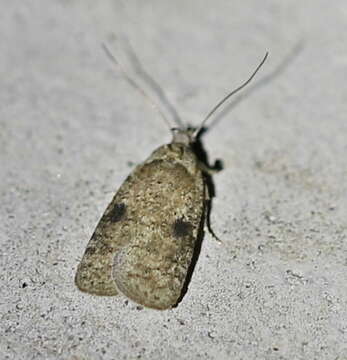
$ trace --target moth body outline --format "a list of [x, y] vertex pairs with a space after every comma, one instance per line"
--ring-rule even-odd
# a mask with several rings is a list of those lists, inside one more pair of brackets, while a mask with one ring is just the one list
[[[136, 302], [147, 307], [163, 310], [174, 307], [181, 299], [189, 280], [200, 241], [203, 235], [203, 227], [205, 223], [214, 237], [209, 225], [209, 214], [211, 197], [208, 190], [211, 185], [209, 176], [206, 172], [209, 167], [198, 159], [195, 146], [206, 122], [230, 97], [245, 87], [253, 78], [267, 58], [267, 54], [249, 78], [240, 86], [231, 92], [216, 104], [196, 129], [172, 129], [173, 141], [156, 149], [142, 164], [138, 165], [123, 183], [102, 216], [88, 244], [75, 276], [75, 284], [82, 291], [97, 295], [115, 296], [121, 293]], [[148, 95], [121, 69], [127, 80], [149, 101]], [[120, 65], [104, 44], [103, 46], [107, 55], [118, 65]], [[158, 107], [151, 101], [152, 105], [167, 123], [167, 120]]]
[[192, 130], [183, 130], [173, 129], [173, 141], [156, 149], [147, 160], [137, 166], [122, 184], [101, 218], [88, 244], [84, 255], [77, 269], [75, 281], [80, 290], [97, 295], [115, 296], [119, 293], [144, 306], [157, 309], [168, 309], [176, 305], [184, 290], [197, 242], [202, 236], [205, 219], [206, 195], [207, 190], [205, 176], [192, 147]]

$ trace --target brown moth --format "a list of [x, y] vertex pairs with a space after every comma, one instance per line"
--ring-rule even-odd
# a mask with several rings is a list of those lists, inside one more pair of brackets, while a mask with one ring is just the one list
[[185, 129], [172, 129], [173, 139], [171, 143], [160, 147], [152, 153], [150, 157], [135, 168], [119, 189], [100, 220], [90, 240], [77, 270], [75, 281], [78, 288], [85, 292], [98, 295], [112, 296], [121, 293], [138, 304], [155, 309], [169, 309], [176, 305], [182, 295], [198, 237], [202, 233], [207, 211], [206, 204], [209, 198], [204, 175], [206, 167], [202, 166], [193, 149], [193, 145], [199, 132], [206, 121], [230, 96], [245, 86], [254, 76], [266, 59], [267, 53], [263, 60], [248, 80], [238, 88], [229, 94], [213, 108], [197, 130]]
[[138, 165], [120, 188], [103, 215], [89, 243], [76, 275], [76, 284], [81, 290], [100, 295], [116, 295], [119, 291], [136, 302], [145, 306], [160, 309], [169, 308], [176, 304], [181, 292], [193, 254], [195, 243], [203, 221], [206, 196], [206, 189], [202, 171], [199, 166], [196, 156], [189, 145], [191, 140], [189, 132], [176, 131], [171, 144], [161, 146], [142, 164]]

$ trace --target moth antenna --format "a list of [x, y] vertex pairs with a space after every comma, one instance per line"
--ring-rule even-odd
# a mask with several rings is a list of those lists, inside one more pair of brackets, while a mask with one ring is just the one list
[[232, 91], [215, 105], [210, 112], [209, 112], [200, 125], [194, 132], [193, 134], [193, 138], [197, 138], [196, 137], [203, 127], [207, 121], [217, 110], [219, 108], [232, 96], [241, 90], [251, 82], [251, 81], [262, 66], [265, 62], [268, 56], [269, 52], [266, 52], [265, 56], [257, 67], [248, 79], [238, 87]]
[[170, 123], [158, 106], [154, 101], [145, 91], [142, 87], [136, 83], [136, 81], [131, 78], [126, 71], [122, 64], [118, 61], [114, 55], [110, 50], [105, 43], [102, 43], [102, 47], [109, 59], [115, 63], [117, 65], [128, 82], [134, 88], [144, 97], [151, 106], [159, 115], [162, 119], [168, 126], [171, 130], [172, 127]]

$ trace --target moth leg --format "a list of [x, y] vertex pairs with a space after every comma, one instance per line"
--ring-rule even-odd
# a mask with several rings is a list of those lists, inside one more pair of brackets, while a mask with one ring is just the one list
[[205, 185], [205, 213], [204, 211], [205, 219], [204, 223], [205, 225], [207, 230], [218, 243], [222, 243], [221, 239], [219, 239], [212, 229], [210, 221], [210, 216], [212, 204], [212, 199], [207, 185]]
[[205, 164], [204, 162], [200, 161], [198, 162], [198, 166], [202, 172], [210, 176], [211, 176], [217, 173], [221, 170], [219, 167], [211, 167]]

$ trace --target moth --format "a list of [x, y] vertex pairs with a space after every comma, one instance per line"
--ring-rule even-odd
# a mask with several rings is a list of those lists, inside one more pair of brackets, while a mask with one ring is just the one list
[[137, 303], [146, 307], [163, 310], [175, 307], [181, 298], [198, 238], [202, 233], [208, 211], [207, 204], [209, 196], [205, 178], [206, 166], [202, 165], [194, 150], [194, 144], [200, 131], [207, 120], [226, 100], [249, 83], [266, 60], [268, 53], [266, 55], [248, 80], [221, 100], [210, 112], [197, 129], [171, 129], [173, 137], [171, 143], [159, 147], [143, 163], [139, 164], [125, 180], [102, 216], [88, 244], [75, 276], [75, 283], [80, 290], [94, 295], [114, 296], [120, 293]]

